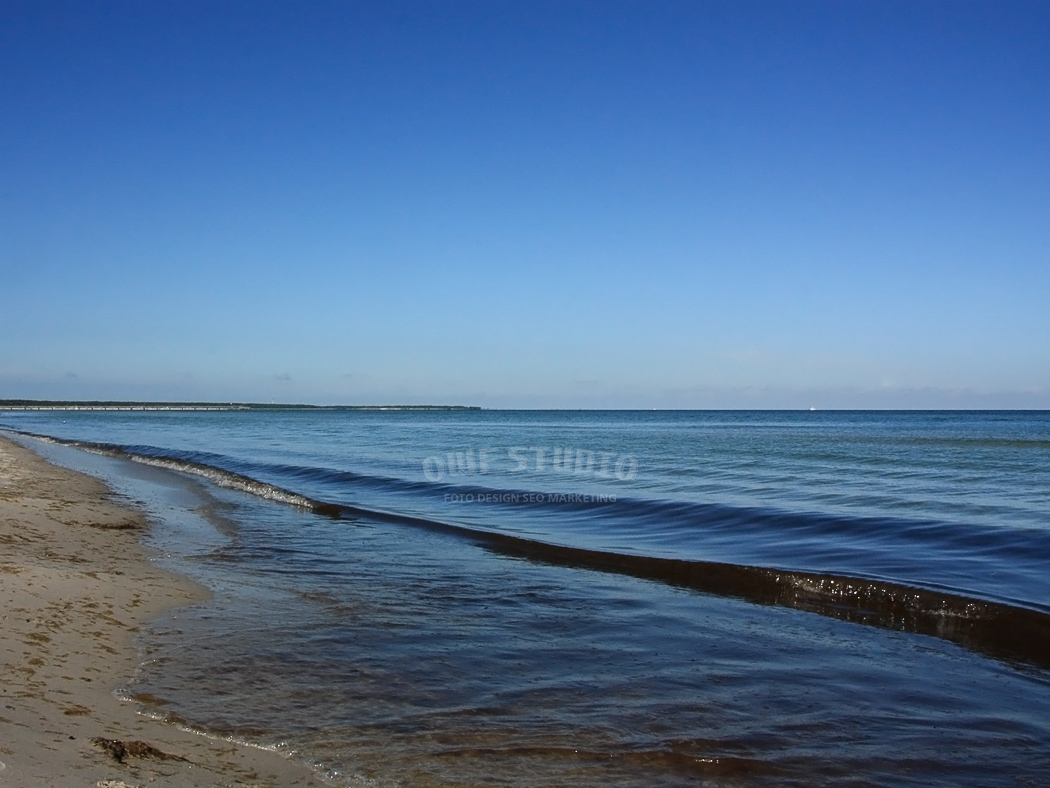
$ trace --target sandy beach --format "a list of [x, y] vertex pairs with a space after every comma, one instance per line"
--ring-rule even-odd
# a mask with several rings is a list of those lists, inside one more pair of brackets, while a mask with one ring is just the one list
[[150, 525], [140, 513], [116, 503], [102, 481], [51, 465], [29, 451], [0, 436], [0, 786], [106, 786], [302, 786], [322, 784], [304, 767], [273, 753], [201, 736], [137, 714], [133, 704], [119, 701], [112, 692], [131, 677], [138, 661], [134, 638], [140, 624], [163, 611], [207, 598], [207, 590], [150, 562], [149, 551], [140, 544], [139, 534]]

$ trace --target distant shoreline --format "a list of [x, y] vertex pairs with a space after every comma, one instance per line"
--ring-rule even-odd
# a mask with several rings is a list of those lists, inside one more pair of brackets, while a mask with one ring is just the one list
[[304, 410], [387, 411], [477, 411], [482, 409], [478, 406], [446, 405], [332, 405], [241, 403], [185, 402], [95, 401], [8, 400], [7, 400], [0, 400], [0, 410], [41, 410], [142, 411], [221, 411], [244, 410]]

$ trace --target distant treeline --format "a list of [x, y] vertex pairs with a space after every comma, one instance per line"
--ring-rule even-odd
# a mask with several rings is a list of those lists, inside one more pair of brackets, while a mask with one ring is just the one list
[[83, 401], [11, 399], [0, 399], [0, 409], [84, 409], [203, 410], [351, 410], [373, 411], [386, 410], [411, 411], [445, 411], [480, 410], [479, 406], [445, 405], [321, 405], [273, 403], [173, 402], [127, 401], [105, 401], [99, 400]]

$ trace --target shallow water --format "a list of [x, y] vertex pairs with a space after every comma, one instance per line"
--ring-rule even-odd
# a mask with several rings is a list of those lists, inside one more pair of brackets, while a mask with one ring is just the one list
[[[177, 462], [197, 476], [181, 475], [182, 501], [142, 491], [170, 475], [123, 460], [84, 459], [159, 515], [198, 510], [199, 520], [156, 530], [171, 560], [218, 591], [212, 601], [154, 623], [145, 640], [148, 658], [129, 693], [140, 695], [151, 713], [171, 715], [203, 729], [275, 747], [315, 764], [336, 785], [1040, 785], [1050, 771], [1050, 654], [1045, 637], [1050, 521], [1050, 418], [1045, 414], [896, 414], [308, 413], [4, 414], [0, 422], [65, 439], [106, 443], [109, 451]], [[335, 518], [213, 484], [238, 484], [214, 469], [245, 476], [338, 507]], [[610, 478], [574, 466], [579, 449], [612, 454]], [[547, 447], [542, 469], [533, 450], [521, 471], [510, 447]], [[571, 447], [574, 463], [566, 470], [553, 468], [553, 447]], [[475, 472], [447, 473], [451, 465], [472, 450]], [[482, 472], [479, 450], [494, 447]]]

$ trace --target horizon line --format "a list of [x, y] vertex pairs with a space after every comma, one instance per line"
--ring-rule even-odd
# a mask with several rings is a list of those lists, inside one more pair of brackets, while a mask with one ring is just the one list
[[608, 412], [864, 412], [1050, 412], [1047, 408], [846, 408], [837, 407], [818, 408], [814, 407], [754, 408], [740, 407], [700, 408], [634, 407], [610, 408], [580, 407], [550, 408], [520, 407], [490, 408], [473, 405], [447, 404], [352, 404], [322, 405], [306, 403], [275, 403], [217, 401], [87, 400], [40, 400], [20, 398], [16, 399], [0, 399], [0, 410], [188, 411], [193, 410], [223, 411], [242, 410], [350, 410], [373, 411], [469, 411]]

